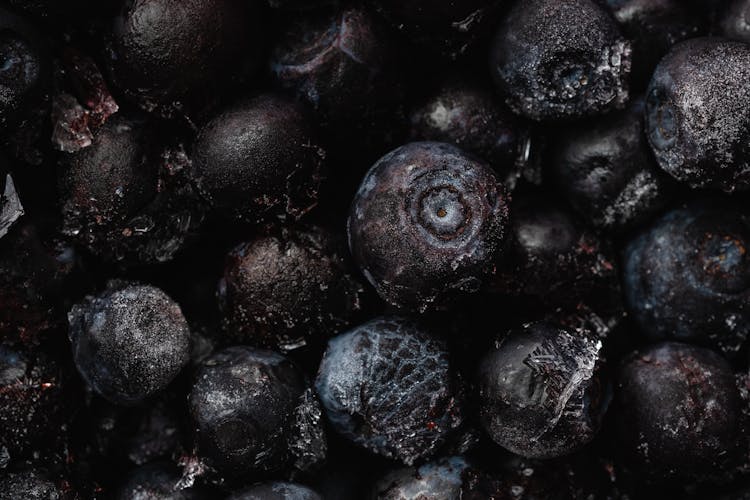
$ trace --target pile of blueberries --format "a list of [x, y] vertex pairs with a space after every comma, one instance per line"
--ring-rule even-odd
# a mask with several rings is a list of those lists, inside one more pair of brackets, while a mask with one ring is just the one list
[[750, 499], [750, 0], [0, 0], [0, 500], [167, 499], [298, 500], [527, 500]]

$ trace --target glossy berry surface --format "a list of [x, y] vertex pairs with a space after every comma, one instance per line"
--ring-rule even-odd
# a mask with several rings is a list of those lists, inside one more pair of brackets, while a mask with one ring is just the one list
[[271, 482], [267, 483], [261, 483], [231, 494], [226, 500], [323, 500], [321, 496], [313, 490], [303, 485], [299, 484], [284, 482]]
[[600, 341], [584, 337], [548, 323], [533, 323], [508, 334], [484, 358], [479, 366], [480, 408], [483, 427], [495, 442], [516, 454], [531, 458], [553, 458], [574, 452], [592, 440], [599, 428], [611, 396], [607, 381], [603, 377], [603, 360]]
[[265, 473], [277, 471], [289, 466], [304, 470], [325, 458], [326, 442], [319, 403], [307, 385], [303, 375], [290, 360], [274, 352], [242, 346], [235, 346], [220, 351], [203, 361], [196, 374], [189, 398], [189, 406], [199, 452], [211, 466], [230, 476], [257, 477]]
[[240, 245], [230, 252], [218, 293], [224, 313], [226, 331], [231, 336], [252, 344], [267, 345], [285, 350], [303, 346], [314, 337], [332, 335], [346, 328], [361, 309], [364, 290], [353, 275], [346, 257], [345, 240], [325, 230], [318, 228], [302, 229], [291, 228]]
[[628, 99], [628, 78], [630, 71], [631, 44], [621, 35], [619, 28], [608, 12], [593, 0], [533, 0], [524, 2], [516, 2], [499, 25], [490, 53], [490, 70], [499, 88], [506, 96], [506, 102], [516, 113], [537, 121], [567, 119], [602, 114], [613, 109], [622, 108]]
[[721, 474], [736, 456], [742, 405], [729, 363], [711, 350], [679, 343], [665, 342], [634, 353], [625, 361], [618, 374], [617, 389], [616, 415], [619, 428], [620, 445], [632, 465], [637, 471], [658, 481], [673, 478], [692, 479]]
[[380, 317], [333, 338], [329, 343], [320, 365], [315, 386], [329, 422], [335, 431], [362, 447], [376, 454], [401, 461], [409, 465], [434, 453], [463, 421], [461, 392], [454, 377], [444, 345], [412, 320], [396, 317]]
[[732, 206], [713, 203], [709, 200], [692, 204], [669, 212], [631, 241], [626, 248], [624, 266], [624, 287], [626, 299], [635, 319], [642, 330], [652, 339], [670, 339], [714, 346], [728, 353], [738, 352], [748, 335], [748, 291], [746, 285], [750, 270], [746, 250], [750, 233], [747, 216]]
[[[750, 184], [747, 160], [747, 138], [750, 131], [750, 124], [744, 110], [750, 101], [750, 88], [747, 84], [747, 70], [750, 59], [750, 47], [743, 43], [716, 38], [697, 38], [677, 44], [658, 65], [650, 82], [646, 99], [646, 120], [649, 140], [659, 165], [674, 178], [694, 188], [712, 188], [729, 192], [746, 189]], [[694, 102], [702, 102], [700, 107], [695, 106]]]
[[111, 282], [104, 292], [96, 296], [87, 297], [83, 302], [74, 306], [69, 315], [70, 333], [74, 359], [79, 371], [90, 387], [97, 393], [116, 404], [128, 405], [140, 402], [165, 388], [178, 374], [188, 361], [190, 345], [190, 334], [188, 325], [178, 304], [157, 288], [145, 285]]
[[195, 142], [192, 158], [199, 188], [209, 203], [216, 211], [231, 217], [252, 222], [257, 222], [272, 215], [287, 215], [295, 219], [310, 210], [317, 202], [323, 156], [323, 152], [316, 142], [315, 135], [301, 106], [281, 96], [264, 94], [235, 103], [216, 116], [201, 129]]
[[477, 291], [492, 272], [494, 259], [501, 252], [506, 233], [508, 210], [506, 193], [488, 166], [468, 156], [456, 147], [444, 143], [418, 142], [405, 145], [387, 154], [372, 167], [362, 182], [353, 202], [348, 222], [349, 244], [356, 263], [383, 299], [395, 306], [421, 310], [444, 306], [456, 297]]

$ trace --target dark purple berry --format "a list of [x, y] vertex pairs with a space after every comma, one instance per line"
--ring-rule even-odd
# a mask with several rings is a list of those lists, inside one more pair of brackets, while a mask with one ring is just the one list
[[394, 317], [382, 317], [364, 324], [331, 340], [321, 362], [315, 386], [331, 425], [336, 431], [356, 444], [379, 455], [399, 460], [409, 465], [420, 459], [430, 457], [463, 422], [462, 398], [449, 362], [448, 353], [441, 342], [433, 338], [418, 324], [406, 319]]
[[225, 475], [241, 477], [244, 482], [264, 474], [290, 468], [305, 470], [324, 459], [326, 452], [326, 441], [323, 429], [322, 414], [319, 404], [300, 371], [288, 359], [277, 353], [240, 346], [225, 349], [207, 358], [198, 369], [189, 397], [190, 412], [194, 426], [199, 455], [210, 465]]
[[490, 69], [509, 106], [517, 113], [534, 120], [544, 121], [598, 115], [624, 106], [628, 98], [627, 80], [630, 72], [630, 43], [623, 38], [615, 21], [595, 0], [529, 0], [516, 2], [500, 24], [490, 54]]
[[659, 165], [674, 178], [694, 188], [713, 188], [729, 192], [750, 188], [750, 165], [747, 160], [750, 155], [750, 116], [746, 113], [750, 99], [750, 46], [744, 43], [715, 38], [697, 38], [677, 44], [658, 65], [650, 83], [646, 100], [646, 121], [649, 140]]
[[95, 392], [116, 404], [129, 405], [139, 403], [163, 389], [175, 378], [189, 360], [190, 344], [190, 333], [188, 325], [179, 306], [162, 291], [152, 286], [114, 282], [110, 282], [107, 289], [97, 296], [90, 296], [72, 309], [69, 315], [70, 329], [69, 334], [73, 349], [73, 358], [83, 378]]
[[276, 347], [287, 350], [303, 346], [315, 337], [328, 337], [346, 328], [361, 309], [364, 290], [361, 284], [354, 278], [347, 262], [345, 244], [328, 231], [318, 228], [303, 229], [283, 228], [278, 232], [240, 245], [229, 253], [223, 277], [219, 287], [219, 298], [223, 313], [225, 330], [233, 337], [252, 344]]
[[323, 500], [323, 497], [308, 487], [300, 484], [285, 482], [269, 482], [255, 485], [237, 492], [232, 493], [226, 500]]
[[594, 438], [599, 429], [610, 398], [608, 384], [602, 374], [604, 364], [601, 341], [576, 334], [548, 323], [533, 323], [511, 333], [496, 344], [494, 349], [483, 358], [479, 370], [480, 409], [483, 427], [497, 444], [519, 455], [530, 458], [551, 458], [569, 454], [581, 448]]
[[362, 182], [353, 202], [348, 223], [349, 244], [356, 263], [383, 299], [394, 306], [423, 311], [427, 309], [445, 307], [458, 297], [477, 291], [493, 271], [494, 261], [501, 251], [508, 219], [507, 195], [487, 165], [470, 157], [454, 146], [441, 143], [419, 142], [405, 145], [385, 155], [372, 167]]
[[202, 128], [193, 149], [193, 161], [200, 190], [213, 208], [226, 215], [251, 222], [257, 222], [272, 215], [288, 215], [297, 219], [316, 205], [320, 181], [323, 153], [301, 107], [281, 96], [266, 94], [243, 100], [227, 108]]

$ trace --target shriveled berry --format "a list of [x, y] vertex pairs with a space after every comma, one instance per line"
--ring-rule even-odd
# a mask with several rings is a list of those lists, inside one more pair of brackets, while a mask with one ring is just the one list
[[494, 260], [500, 253], [505, 237], [508, 214], [507, 197], [504, 189], [487, 165], [470, 157], [452, 145], [430, 142], [418, 142], [405, 145], [385, 155], [372, 167], [362, 182], [353, 202], [348, 221], [349, 244], [356, 263], [383, 299], [395, 306], [422, 311], [435, 307], [445, 307], [458, 297], [477, 291], [492, 273]]
[[376, 454], [399, 460], [409, 465], [420, 459], [430, 457], [463, 421], [461, 392], [450, 366], [447, 351], [441, 342], [433, 338], [418, 323], [400, 317], [382, 317], [364, 324], [331, 340], [321, 363], [315, 385], [331, 426], [344, 437]]
[[188, 325], [179, 306], [161, 290], [151, 286], [118, 282], [110, 282], [107, 289], [99, 295], [87, 297], [83, 302], [74, 306], [69, 315], [70, 329], [69, 334], [73, 349], [74, 360], [83, 378], [95, 392], [116, 404], [131, 405], [142, 401], [163, 389], [174, 379], [189, 360], [190, 334]]

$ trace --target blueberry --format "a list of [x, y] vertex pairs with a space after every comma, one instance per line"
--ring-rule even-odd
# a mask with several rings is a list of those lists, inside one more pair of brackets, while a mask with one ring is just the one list
[[15, 472], [7, 473], [0, 478], [0, 500], [17, 500], [22, 498], [26, 500], [58, 500], [63, 498], [63, 492], [40, 471], [34, 469], [30, 469], [20, 472]]
[[419, 142], [405, 145], [385, 155], [372, 167], [364, 179], [353, 202], [348, 223], [349, 244], [356, 263], [383, 299], [395, 306], [423, 311], [429, 308], [445, 306], [456, 298], [477, 291], [493, 272], [493, 262], [500, 252], [505, 236], [508, 217], [507, 196], [488, 166], [468, 156], [456, 147], [444, 143]]
[[462, 398], [449, 363], [448, 354], [441, 342], [433, 338], [418, 324], [406, 319], [397, 317], [380, 317], [353, 329], [331, 340], [321, 362], [315, 386], [331, 426], [344, 437], [376, 454], [399, 460], [409, 465], [434, 453], [463, 421]]
[[557, 184], [573, 207], [594, 227], [613, 232], [622, 232], [641, 225], [663, 208], [669, 200], [671, 189], [670, 178], [662, 173], [654, 159], [645, 135], [643, 117], [645, 101], [638, 99], [633, 101], [625, 112], [565, 131], [556, 142], [556, 149], [552, 168]]
[[237, 492], [232, 493], [226, 500], [322, 500], [321, 496], [311, 489], [301, 484], [285, 482], [269, 482], [255, 485]]
[[237, 0], [122, 0], [120, 13], [114, 21], [112, 49], [109, 63], [112, 78], [125, 94], [149, 112], [155, 109], [166, 114], [182, 109], [201, 97], [205, 100], [210, 90], [219, 91], [226, 87], [230, 80], [245, 73], [243, 66], [258, 66], [262, 37], [261, 22], [258, 12], [250, 7], [253, 3]]
[[600, 341], [577, 335], [549, 323], [531, 323], [506, 335], [483, 359], [479, 368], [479, 391], [481, 416], [483, 427], [497, 444], [521, 456], [532, 458], [551, 458], [569, 454], [581, 448], [593, 439], [598, 431], [609, 402], [609, 388], [603, 373], [602, 345]]
[[502, 179], [515, 176], [520, 167], [527, 163], [530, 152], [530, 140], [527, 127], [506, 108], [494, 98], [490, 90], [478, 83], [456, 80], [444, 82], [418, 106], [413, 109], [410, 114], [412, 140], [440, 141], [453, 144], [487, 161]]
[[750, 103], [750, 47], [743, 43], [715, 38], [697, 38], [677, 44], [658, 65], [650, 82], [646, 102], [646, 120], [649, 140], [659, 165], [674, 178], [694, 188], [713, 188], [729, 192], [750, 188], [750, 168], [747, 161], [749, 150], [747, 146], [750, 135], [750, 119], [745, 112]]
[[134, 469], [127, 477], [123, 484], [116, 493], [115, 500], [196, 500], [217, 498], [209, 492], [203, 491], [197, 487], [184, 487], [181, 483], [181, 475], [179, 470], [170, 464], [157, 462]]
[[190, 334], [188, 325], [178, 305], [162, 291], [151, 286], [118, 282], [110, 282], [107, 289], [97, 296], [90, 296], [74, 307], [69, 314], [70, 330], [69, 334], [73, 349], [74, 360], [83, 378], [95, 392], [116, 404], [129, 405], [139, 403], [166, 387], [189, 361]]
[[462, 55], [485, 34], [486, 28], [495, 21], [499, 5], [505, 2], [494, 0], [371, 0], [372, 7], [381, 14], [395, 27], [420, 46], [443, 54], [450, 58], [455, 59]]
[[726, 472], [732, 460], [736, 459], [741, 413], [740, 398], [730, 366], [722, 357], [710, 350], [679, 343], [668, 342], [655, 345], [633, 354], [625, 360], [618, 374], [615, 415], [621, 449], [630, 466], [643, 478], [659, 481], [673, 481], [688, 480], [693, 482], [713, 478]]
[[198, 369], [189, 398], [190, 412], [194, 426], [199, 454], [213, 467], [228, 476], [237, 476], [245, 480], [289, 467], [304, 470], [325, 459], [326, 441], [322, 425], [322, 414], [318, 402], [301, 373], [290, 360], [274, 352], [242, 346], [235, 346], [223, 350], [207, 358]]
[[227, 108], [202, 128], [194, 145], [193, 160], [200, 189], [213, 208], [226, 215], [251, 222], [257, 222], [271, 215], [288, 215], [295, 218], [301, 217], [316, 204], [320, 180], [323, 152], [317, 144], [314, 134], [301, 107], [281, 96], [265, 94], [239, 101]]
[[515, 3], [500, 25], [491, 50], [490, 59], [491, 71], [509, 106], [517, 113], [534, 120], [567, 119], [601, 114], [624, 106], [628, 98], [627, 80], [630, 72], [630, 43], [623, 38], [615, 21], [595, 0], [530, 0]]
[[746, 250], [750, 241], [750, 219], [743, 213], [726, 204], [710, 201], [698, 202], [670, 211], [627, 244], [624, 261], [624, 287], [627, 303], [637, 324], [650, 339], [671, 339], [715, 346], [727, 353], [734, 353], [741, 348], [750, 332], [750, 263]]
[[671, 46], [683, 40], [694, 37], [703, 31], [705, 23], [694, 9], [688, 3], [677, 0], [605, 0], [607, 5], [628, 39], [632, 41], [632, 71], [631, 82], [640, 88], [647, 84], [655, 67], [659, 61], [668, 51]]
[[470, 466], [464, 457], [458, 456], [453, 456], [430, 462], [419, 467], [410, 467], [393, 471], [383, 477], [375, 484], [372, 497], [378, 500], [403, 500], [416, 499], [421, 497], [436, 500], [450, 500], [463, 497], [461, 496], [465, 473]]
[[345, 246], [330, 232], [314, 227], [309, 229], [285, 228], [274, 234], [259, 237], [250, 242], [241, 244], [229, 253], [223, 277], [219, 287], [219, 297], [223, 312], [225, 330], [232, 336], [253, 344], [268, 345], [286, 350], [303, 346], [313, 338], [337, 333], [348, 326], [360, 310], [364, 289], [353, 276], [347, 260]]

